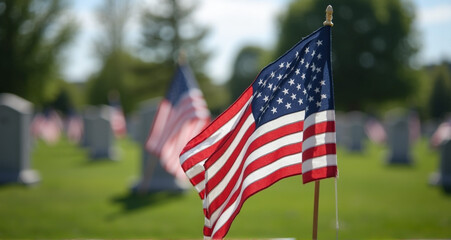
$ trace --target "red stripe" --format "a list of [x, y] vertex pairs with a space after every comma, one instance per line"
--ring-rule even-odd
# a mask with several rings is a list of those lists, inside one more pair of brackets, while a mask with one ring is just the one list
[[312, 181], [324, 179], [324, 178], [335, 177], [337, 176], [337, 166], [328, 166], [321, 168], [312, 170], [303, 174], [303, 182], [304, 184]]
[[248, 186], [243, 192], [242, 198], [238, 205], [238, 206], [232, 215], [228, 220], [221, 228], [216, 231], [212, 237], [214, 239], [224, 238], [229, 230], [232, 223], [235, 218], [240, 211], [242, 206], [246, 200], [254, 194], [269, 187], [281, 179], [295, 175], [301, 174], [301, 169], [302, 165], [300, 163], [295, 165], [285, 167], [278, 170], [272, 173], [266, 177], [255, 182]]
[[[268, 143], [278, 139], [284, 136], [295, 133], [300, 130], [303, 122], [299, 122], [287, 125], [269, 132], [254, 140], [248, 147], [245, 154], [242, 159], [238, 160], [242, 162], [228, 183], [227, 186], [210, 205], [213, 207], [213, 211], [220, 206], [222, 201], [225, 201], [241, 175], [242, 169], [249, 155], [256, 150], [262, 146]], [[285, 150], [284, 147], [278, 149], [274, 152], [260, 158], [261, 159], [256, 160], [245, 169], [244, 176], [246, 176], [252, 172], [258, 168], [253, 168], [253, 166], [257, 165], [259, 161], [266, 161], [264, 165], [259, 165], [262, 167], [270, 163], [270, 160], [275, 161], [280, 158], [291, 154], [284, 154]], [[221, 171], [223, 174], [219, 175], [220, 177], [215, 179], [215, 181], [209, 180], [207, 184], [207, 191], [211, 191], [222, 179], [225, 174], [230, 171], [231, 165], [234, 163], [231, 161], [227, 161], [233, 163], [222, 167]], [[235, 159], [243, 148], [239, 148], [237, 154], [232, 156], [230, 159]], [[302, 151], [302, 145], [300, 142], [297, 147], [299, 152]], [[211, 188], [209, 190], [210, 182], [212, 182]], [[220, 201], [219, 203], [216, 202]]]
[[336, 154], [336, 144], [334, 143], [328, 143], [330, 144], [325, 144], [317, 146], [315, 146], [304, 151], [302, 155], [303, 161], [313, 158], [330, 154]]
[[317, 123], [310, 126], [306, 129], [304, 131], [303, 138], [304, 140], [314, 135], [315, 135], [327, 132], [335, 132], [335, 121], [327, 121], [325, 122]]
[[239, 112], [252, 96], [252, 87], [250, 86], [240, 97], [237, 101], [233, 104], [217, 118], [206, 128], [198, 135], [194, 138], [186, 145], [181, 154], [182, 154], [191, 149], [197, 147], [195, 146], [201, 143], [207, 139], [237, 114], [240, 113]]
[[[235, 139], [237, 135], [248, 118], [252, 113], [252, 109], [251, 107], [247, 107], [246, 111], [245, 109], [244, 115], [240, 118], [238, 123], [226, 140], [227, 141], [224, 141], [222, 145], [218, 146], [218, 150], [217, 148], [213, 153], [211, 157], [206, 161], [204, 165], [206, 169], [213, 165], [224, 153]], [[255, 126], [253, 123], [250, 127], [252, 131], [247, 130], [245, 136], [242, 137], [246, 136], [246, 140], [252, 132], [254, 130]], [[240, 145], [241, 144], [246, 141], [240, 141]]]

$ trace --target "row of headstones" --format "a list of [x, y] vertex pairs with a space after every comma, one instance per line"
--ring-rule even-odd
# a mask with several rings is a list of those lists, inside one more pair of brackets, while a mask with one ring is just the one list
[[389, 151], [386, 161], [389, 164], [412, 164], [411, 146], [417, 137], [419, 129], [419, 126], [412, 124], [415, 118], [411, 115], [401, 110], [394, 110], [387, 113], [385, 119], [384, 123], [374, 118], [369, 117], [365, 114], [361, 112], [352, 112], [345, 114], [337, 112], [336, 120], [337, 144], [343, 146], [350, 151], [355, 152], [360, 152], [364, 150], [365, 146], [365, 142], [368, 138], [375, 142], [387, 144]]
[[[29, 102], [13, 94], [1, 93], [0, 99], [0, 184], [5, 183], [16, 182], [26, 184], [34, 184], [40, 181], [40, 177], [38, 172], [31, 169], [31, 162], [30, 155], [32, 138], [30, 134], [30, 130], [33, 114], [33, 105]], [[158, 158], [148, 153], [145, 149], [145, 143], [156, 112], [158, 102], [154, 99], [141, 104], [140, 110], [135, 116], [133, 134], [134, 139], [140, 144], [142, 153], [142, 164], [141, 179], [131, 187], [133, 191], [147, 192], [160, 191], [182, 191], [186, 189], [188, 185], [181, 183], [163, 169], [159, 162]], [[81, 145], [87, 148], [91, 159], [118, 159], [117, 152], [114, 147], [115, 145], [115, 140], [111, 125], [111, 107], [107, 106], [91, 106], [86, 109], [83, 115], [83, 123], [84, 133], [81, 141]], [[157, 164], [150, 174], [148, 166], [152, 162]]]
[[[413, 164], [413, 158], [411, 152], [412, 146], [421, 133], [419, 120], [415, 113], [400, 109], [395, 109], [386, 113], [384, 124], [360, 112], [353, 112], [345, 114], [341, 113], [337, 113], [336, 120], [337, 144], [342, 146], [350, 151], [357, 152], [363, 151], [366, 139], [370, 138], [371, 140], [386, 144], [388, 148], [388, 155], [386, 159], [386, 164], [398, 164], [409, 165]], [[430, 184], [442, 186], [445, 191], [451, 192], [451, 136], [441, 142], [439, 146], [440, 156], [439, 170], [433, 174], [430, 180]], [[437, 130], [438, 124], [428, 123], [423, 132], [427, 137], [431, 137], [433, 132]]]

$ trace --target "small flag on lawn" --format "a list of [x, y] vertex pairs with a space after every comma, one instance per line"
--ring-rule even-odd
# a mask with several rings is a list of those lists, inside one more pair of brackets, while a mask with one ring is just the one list
[[335, 122], [331, 66], [330, 26], [325, 26], [310, 34], [277, 60], [263, 69], [249, 88], [241, 95], [239, 99], [197, 136], [188, 143], [181, 154], [180, 160], [184, 171], [203, 199], [205, 219], [204, 237], [221, 238], [225, 237], [234, 219], [239, 212], [245, 200], [257, 192], [266, 188], [283, 178], [302, 173], [304, 183], [330, 177], [335, 177], [337, 173]]
[[146, 144], [146, 149], [159, 157], [165, 170], [180, 179], [187, 179], [181, 167], [179, 159], [180, 152], [190, 139], [199, 133], [210, 121], [210, 114], [203, 96], [191, 71], [187, 65], [179, 65], [174, 78], [165, 97], [160, 104]]

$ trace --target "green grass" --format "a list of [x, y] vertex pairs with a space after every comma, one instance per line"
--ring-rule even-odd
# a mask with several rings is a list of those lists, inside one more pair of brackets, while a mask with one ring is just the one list
[[[119, 161], [90, 161], [85, 150], [64, 140], [54, 146], [47, 146], [41, 142], [36, 142], [32, 157], [33, 169], [39, 170], [42, 180], [37, 186], [29, 187], [13, 184], [0, 186], [0, 239], [37, 238], [41, 239], [84, 238], [128, 239], [147, 238], [165, 239], [202, 238], [203, 215], [201, 202], [194, 189], [182, 195], [164, 193], [140, 196], [130, 194], [130, 187], [139, 176], [141, 163], [139, 147], [127, 139], [117, 143], [122, 153]], [[438, 154], [430, 150], [424, 140], [414, 147], [415, 164], [411, 167], [389, 166], [384, 165], [385, 147], [370, 144], [364, 154], [352, 154], [340, 148], [338, 155], [339, 162], [338, 197], [340, 226], [339, 239], [372, 239], [451, 238], [451, 195], [444, 194], [440, 188], [427, 185], [429, 174], [436, 170], [438, 165]], [[230, 229], [228, 238], [260, 238], [293, 237], [299, 239], [311, 239], [314, 183], [303, 185], [299, 175], [281, 181], [250, 198], [245, 204]], [[335, 210], [334, 179], [328, 179], [321, 182], [318, 239], [335, 239]]]

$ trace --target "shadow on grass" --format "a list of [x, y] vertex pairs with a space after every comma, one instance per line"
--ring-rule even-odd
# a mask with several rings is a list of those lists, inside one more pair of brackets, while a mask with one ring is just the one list
[[112, 197], [111, 202], [122, 205], [122, 209], [120, 212], [112, 214], [106, 218], [109, 220], [112, 220], [122, 215], [125, 215], [131, 212], [145, 208], [152, 208], [157, 207], [175, 200], [182, 198], [185, 194], [182, 192], [168, 192], [162, 191], [158, 192], [153, 192], [144, 194], [140, 194], [131, 192], [121, 196]]

